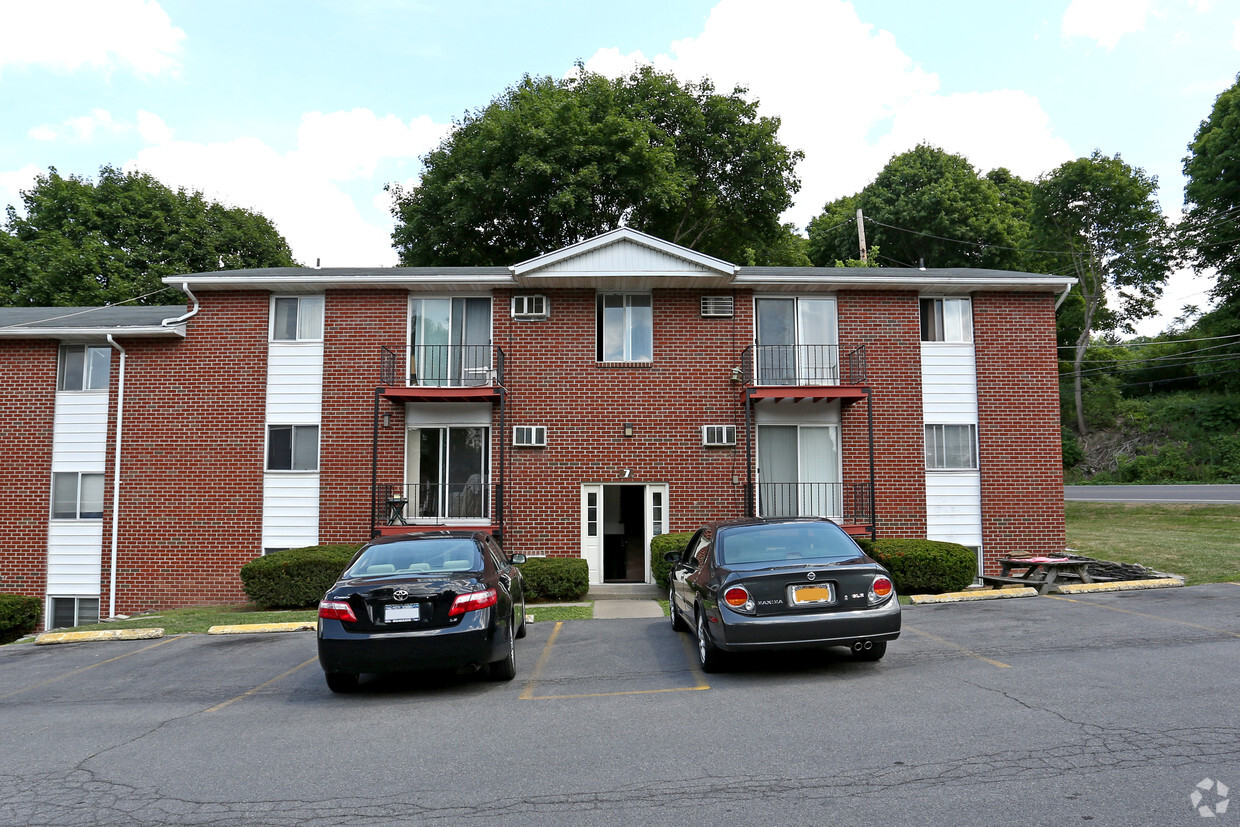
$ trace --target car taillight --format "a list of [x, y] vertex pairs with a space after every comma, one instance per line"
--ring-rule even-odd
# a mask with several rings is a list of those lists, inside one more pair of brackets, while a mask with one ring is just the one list
[[332, 619], [349, 622], [357, 622], [357, 619], [349, 603], [345, 601], [331, 600], [324, 600], [320, 602], [318, 614], [318, 618]]
[[875, 577], [871, 587], [869, 598], [869, 602], [874, 603], [881, 603], [891, 596], [894, 590], [892, 581], [886, 576], [879, 575]]
[[754, 603], [751, 596], [745, 588], [741, 586], [731, 586], [724, 591], [723, 598], [724, 602], [730, 607], [738, 611], [747, 612], [752, 612], [754, 609]]
[[496, 605], [498, 601], [496, 589], [491, 588], [485, 591], [462, 594], [456, 597], [449, 612], [449, 617], [463, 614], [467, 612], [481, 609]]

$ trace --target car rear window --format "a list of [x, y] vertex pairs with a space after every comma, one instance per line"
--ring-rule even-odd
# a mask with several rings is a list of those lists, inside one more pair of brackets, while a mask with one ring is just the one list
[[848, 560], [857, 558], [861, 553], [855, 543], [838, 527], [828, 523], [803, 523], [797, 524], [753, 525], [721, 530], [716, 539], [718, 559], [725, 564], [767, 563], [808, 559], [819, 560]]
[[475, 540], [467, 538], [437, 538], [380, 544], [366, 548], [344, 575], [348, 577], [359, 577], [398, 574], [439, 574], [457, 572], [479, 571], [483, 569], [483, 561]]

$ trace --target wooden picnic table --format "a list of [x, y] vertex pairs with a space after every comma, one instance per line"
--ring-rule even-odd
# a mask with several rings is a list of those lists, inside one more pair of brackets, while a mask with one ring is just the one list
[[[1089, 561], [1058, 557], [1032, 557], [1008, 557], [999, 559], [1002, 572], [1001, 576], [987, 575], [980, 576], [983, 582], [996, 588], [1011, 584], [1035, 587], [1042, 596], [1049, 593], [1055, 586], [1060, 574], [1067, 574], [1086, 584], [1095, 582], [1088, 571]], [[1024, 569], [1023, 574], [1017, 575], [1012, 574], [1013, 569]]]

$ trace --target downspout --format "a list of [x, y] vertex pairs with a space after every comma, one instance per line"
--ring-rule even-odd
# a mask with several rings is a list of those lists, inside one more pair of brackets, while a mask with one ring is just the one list
[[1058, 299], [1055, 306], [1055, 311], [1058, 311], [1061, 306], [1071, 292], [1072, 284], [1069, 284], [1065, 289]]
[[123, 430], [123, 414], [126, 368], [126, 351], [114, 338], [112, 334], [107, 334], [107, 341], [120, 355], [120, 359], [117, 392], [117, 415], [115, 441], [114, 473], [112, 496], [111, 545], [109, 588], [109, 617], [116, 617], [116, 586], [118, 563], [119, 521], [121, 474], [121, 457]]
[[180, 289], [193, 301], [193, 307], [186, 313], [178, 317], [172, 317], [162, 320], [161, 325], [165, 327], [169, 327], [184, 322], [198, 313], [200, 308], [199, 301], [190, 290], [187, 282], [182, 282]]

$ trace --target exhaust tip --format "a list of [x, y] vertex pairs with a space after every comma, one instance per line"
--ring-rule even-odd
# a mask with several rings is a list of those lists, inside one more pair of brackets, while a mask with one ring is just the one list
[[864, 650], [868, 651], [873, 649], [873, 642], [867, 640], [864, 644]]
[[863, 642], [857, 640], [851, 647], [854, 652], [860, 652], [863, 650], [864, 646]]

